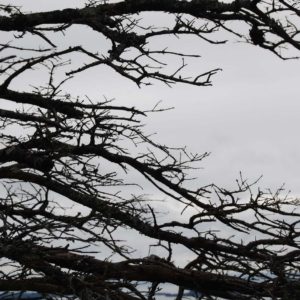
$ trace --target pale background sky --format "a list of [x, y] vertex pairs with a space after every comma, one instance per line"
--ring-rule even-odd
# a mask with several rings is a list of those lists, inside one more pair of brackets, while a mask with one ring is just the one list
[[[188, 69], [193, 73], [202, 72], [217, 67], [224, 69], [213, 78], [213, 87], [196, 87], [177, 84], [171, 89], [156, 81], [153, 86], [140, 89], [133, 83], [106, 69], [102, 72], [94, 69], [76, 76], [72, 83], [74, 94], [87, 94], [98, 99], [104, 95], [109, 98], [116, 98], [120, 103], [145, 108], [151, 107], [161, 99], [164, 107], [174, 106], [174, 110], [148, 117], [146, 130], [157, 133], [156, 139], [168, 145], [175, 146], [187, 145], [192, 152], [212, 152], [211, 156], [203, 162], [204, 169], [199, 172], [199, 180], [209, 183], [213, 181], [221, 185], [231, 185], [241, 170], [248, 179], [254, 179], [264, 174], [261, 186], [275, 188], [283, 183], [296, 194], [300, 194], [300, 149], [299, 130], [300, 126], [299, 71], [300, 64], [298, 60], [283, 61], [266, 51], [257, 47], [237, 42], [234, 37], [225, 45], [209, 45], [194, 38], [182, 37], [178, 42], [174, 38], [166, 45], [172, 44], [184, 52], [200, 54], [201, 58], [192, 61]], [[58, 8], [82, 6], [85, 1], [77, 0], [53, 1], [43, 0], [38, 2], [29, 0], [14, 0], [12, 4], [22, 6], [24, 11], [58, 9]], [[101, 41], [98, 35], [89, 30], [79, 33], [78, 27], [70, 30], [69, 39], [74, 40], [79, 38], [92, 41], [95, 47], [101, 48]], [[1, 0], [2, 5], [10, 2]], [[181, 61], [173, 61], [179, 65]]]
[[[153, 46], [169, 45], [188, 53], [201, 55], [201, 58], [190, 60], [189, 72], [196, 74], [218, 67], [224, 69], [212, 79], [213, 87], [200, 87], [178, 84], [170, 88], [158, 82], [152, 86], [139, 89], [135, 84], [107, 69], [93, 69], [77, 75], [67, 86], [74, 94], [87, 95], [100, 101], [104, 97], [115, 98], [120, 104], [149, 109], [162, 99], [161, 107], [174, 107], [173, 110], [152, 115], [146, 120], [145, 132], [157, 132], [153, 139], [170, 146], [187, 146], [191, 152], [211, 152], [211, 156], [200, 165], [204, 168], [197, 172], [198, 177], [197, 186], [202, 186], [212, 182], [228, 188], [233, 187], [240, 171], [250, 180], [254, 180], [263, 175], [259, 185], [264, 188], [276, 189], [284, 183], [293, 195], [300, 195], [300, 146], [299, 131], [300, 125], [299, 72], [300, 62], [296, 60], [282, 61], [271, 53], [257, 47], [238, 42], [233, 38], [225, 45], [209, 45], [195, 38], [183, 37], [179, 40], [172, 38], [153, 42]], [[103, 42], [97, 34], [88, 29], [74, 26], [69, 31], [66, 37], [60, 36], [60, 41], [64, 43], [66, 39], [79, 43], [85, 42], [91, 47], [101, 49]], [[85, 2], [68, 0], [62, 1], [39, 0], [38, 10], [46, 10], [69, 6], [74, 7]], [[37, 1], [29, 0], [14, 0], [13, 4], [23, 6], [24, 11], [37, 10]], [[17, 83], [21, 87], [41, 77], [39, 73], [29, 73]], [[170, 59], [175, 69], [181, 61]], [[33, 43], [33, 39], [28, 39], [27, 43]], [[11, 3], [1, 0], [1, 4]], [[5, 33], [2, 37], [9, 38]], [[151, 189], [144, 192], [152, 193]]]

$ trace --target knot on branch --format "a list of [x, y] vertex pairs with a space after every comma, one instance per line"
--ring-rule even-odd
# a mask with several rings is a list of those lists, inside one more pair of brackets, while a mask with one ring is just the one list
[[250, 37], [254, 45], [263, 45], [263, 44], [265, 41], [264, 34], [262, 30], [258, 28], [258, 26], [257, 25], [253, 25], [253, 26], [249, 32]]

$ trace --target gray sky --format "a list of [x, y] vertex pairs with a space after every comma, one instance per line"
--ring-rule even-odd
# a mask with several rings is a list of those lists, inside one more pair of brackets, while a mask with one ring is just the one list
[[[145, 108], [151, 107], [161, 99], [164, 107], [174, 106], [174, 110], [153, 115], [148, 120], [146, 130], [158, 133], [155, 138], [162, 143], [173, 146], [187, 145], [192, 152], [212, 152], [211, 156], [203, 162], [204, 169], [199, 171], [200, 185], [214, 181], [219, 184], [230, 186], [241, 170], [248, 179], [255, 179], [264, 174], [261, 186], [275, 188], [283, 183], [296, 194], [300, 194], [300, 174], [298, 170], [300, 159], [300, 142], [298, 138], [298, 131], [300, 127], [299, 70], [300, 64], [298, 60], [283, 61], [266, 51], [257, 47], [238, 42], [233, 38], [225, 45], [209, 45], [195, 38], [183, 37], [179, 40], [172, 38], [164, 40], [165, 44], [176, 49], [180, 48], [183, 52], [201, 54], [201, 58], [193, 60], [187, 71], [196, 74], [217, 67], [224, 69], [213, 78], [213, 87], [196, 87], [185, 85], [174, 85], [172, 89], [155, 81], [153, 86], [139, 89], [135, 84], [107, 69], [93, 69], [76, 76], [69, 86], [74, 94], [87, 94], [98, 99], [104, 95], [109, 98], [116, 98], [120, 103]], [[22, 6], [24, 11], [57, 9], [69, 6], [83, 5], [83, 0], [54, 1], [42, 0], [37, 8], [35, 1], [25, 0], [14, 0], [13, 4]], [[99, 35], [83, 28], [79, 39], [83, 39], [93, 47], [102, 49]], [[79, 27], [69, 30], [68, 39], [78, 43]], [[177, 60], [171, 61], [171, 70], [174, 63], [174, 70], [181, 62]], [[27, 78], [33, 79], [40, 74], [28, 74]], [[161, 45], [162, 41], [153, 41], [154, 46]], [[2, 0], [1, 3], [6, 4], [11, 0]]]
[[[175, 49], [181, 48], [183, 52], [198, 54], [203, 57], [191, 60], [187, 71], [196, 74], [218, 67], [224, 69], [213, 78], [213, 87], [197, 87], [178, 84], [170, 88], [156, 81], [153, 86], [140, 88], [106, 68], [94, 69], [79, 74], [66, 85], [74, 94], [87, 95], [98, 100], [103, 100], [103, 96], [116, 99], [119, 104], [149, 109], [162, 99], [161, 107], [174, 107], [174, 109], [163, 113], [152, 114], [146, 121], [146, 132], [157, 132], [153, 139], [170, 146], [187, 146], [191, 152], [211, 152], [211, 156], [200, 165], [204, 168], [197, 172], [198, 179], [194, 184], [201, 186], [213, 182], [221, 186], [233, 187], [240, 171], [251, 181], [262, 175], [264, 176], [259, 185], [262, 187], [276, 189], [286, 182], [286, 188], [296, 195], [300, 195], [300, 146], [299, 131], [300, 125], [299, 72], [300, 62], [296, 60], [282, 61], [269, 52], [254, 46], [236, 42], [233, 37], [226, 45], [209, 45], [195, 38], [183, 37], [179, 40], [172, 38], [152, 42], [156, 48], [164, 43]], [[80, 43], [83, 39], [90, 47], [101, 48], [103, 42], [95, 32], [74, 26], [65, 37], [61, 36], [61, 41], [67, 39]], [[56, 1], [44, 0], [39, 2], [39, 10], [45, 10], [83, 3], [85, 1]], [[36, 2], [29, 0], [14, 0], [14, 4], [24, 5], [24, 10], [28, 11], [36, 7]], [[29, 72], [23, 82], [17, 82], [21, 87], [39, 78], [40, 74]], [[170, 70], [180, 65], [180, 60], [171, 60]], [[1, 0], [2, 4], [12, 2]], [[29, 38], [28, 43], [33, 43]]]

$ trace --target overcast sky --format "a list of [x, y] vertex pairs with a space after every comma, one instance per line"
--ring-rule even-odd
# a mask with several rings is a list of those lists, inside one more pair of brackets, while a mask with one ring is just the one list
[[[187, 145], [192, 152], [212, 152], [211, 156], [203, 162], [204, 169], [199, 172], [199, 181], [207, 183], [213, 181], [221, 185], [232, 185], [240, 170], [248, 179], [255, 179], [261, 175], [265, 175], [260, 186], [275, 188], [283, 183], [296, 194], [300, 194], [300, 149], [299, 130], [300, 126], [299, 71], [300, 64], [298, 60], [283, 61], [266, 51], [257, 47], [238, 42], [233, 38], [225, 45], [209, 45], [194, 38], [182, 37], [180, 41], [174, 39], [164, 42], [180, 48], [185, 52], [199, 54], [203, 57], [193, 60], [189, 68], [190, 73], [200, 73], [216, 67], [224, 69], [213, 78], [213, 87], [196, 87], [185, 85], [176, 85], [171, 89], [160, 83], [156, 83], [152, 86], [139, 89], [136, 85], [106, 69], [104, 73], [97, 70], [91, 70], [76, 76], [71, 84], [74, 93], [90, 95], [99, 99], [104, 95], [110, 98], [115, 98], [121, 103], [146, 108], [152, 107], [157, 101], [162, 100], [162, 106], [173, 106], [174, 110], [151, 116], [148, 120], [146, 130], [158, 133], [155, 139], [172, 146]], [[37, 8], [35, 1], [25, 0], [14, 0], [13, 4], [23, 6], [23, 11], [38, 10], [46, 10], [63, 7], [81, 5], [85, 1], [50, 1], [46, 0], [40, 1]], [[94, 32], [88, 30], [81, 33], [81, 37], [88, 39], [97, 47], [101, 48], [101, 41]], [[78, 27], [69, 32], [71, 41], [78, 39]], [[1, 0], [3, 4], [11, 2]]]
[[[74, 95], [89, 95], [92, 99], [103, 100], [103, 96], [116, 99], [120, 104], [149, 109], [161, 100], [162, 107], [175, 107], [172, 110], [152, 115], [146, 120], [146, 133], [157, 132], [154, 139], [169, 146], [187, 146], [191, 152], [211, 152], [211, 156], [201, 163], [203, 168], [197, 174], [199, 178], [195, 185], [202, 186], [212, 182], [222, 186], [233, 187], [240, 170], [248, 180], [254, 180], [263, 175], [260, 187], [276, 189], [286, 182], [286, 188], [296, 195], [300, 195], [300, 146], [299, 131], [300, 125], [299, 72], [300, 62], [296, 60], [283, 61], [266, 51], [257, 47], [238, 42], [233, 38], [225, 45], [209, 45], [195, 38], [183, 37], [179, 40], [172, 38], [152, 42], [155, 47], [165, 44], [188, 53], [199, 54], [201, 58], [191, 60], [187, 71], [196, 74], [218, 67], [224, 69], [212, 79], [213, 87], [197, 87], [179, 84], [170, 88], [156, 81], [152, 86], [139, 88], [133, 83], [108, 69], [93, 69], [77, 75], [67, 85]], [[66, 43], [67, 39], [80, 44], [83, 40], [92, 47], [101, 49], [103, 45], [99, 35], [86, 28], [73, 26], [65, 37], [60, 35], [61, 42]], [[82, 5], [83, 1], [60, 1], [40, 0], [38, 10], [56, 9], [60, 7]], [[36, 9], [37, 2], [32, 0], [14, 0], [13, 4], [23, 6], [24, 12]], [[21, 87], [38, 80], [41, 73], [29, 73], [17, 83]], [[174, 59], [174, 71], [181, 62]], [[1, 0], [2, 5], [12, 2]], [[2, 34], [2, 38], [8, 38], [8, 35]], [[143, 240], [134, 241], [142, 244]], [[33, 40], [24, 41], [30, 44]]]

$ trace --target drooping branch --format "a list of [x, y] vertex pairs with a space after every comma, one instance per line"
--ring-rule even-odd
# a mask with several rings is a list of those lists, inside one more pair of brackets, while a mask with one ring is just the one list
[[[288, 44], [296, 49], [300, 50], [299, 31], [296, 25], [295, 15], [300, 15], [297, 6], [283, 1], [263, 1], [237, 0], [230, 3], [226, 3], [215, 1], [175, 1], [171, 0], [155, 1], [134, 0], [115, 3], [104, 3], [79, 9], [68, 9], [57, 11], [24, 14], [20, 12], [6, 16], [0, 17], [0, 29], [4, 31], [19, 31], [23, 33], [37, 34], [50, 43], [49, 57], [59, 55], [52, 51], [54, 45], [47, 36], [48, 31], [63, 31], [73, 24], [85, 25], [98, 32], [110, 41], [110, 49], [106, 52], [93, 52], [77, 44], [74, 48], [64, 49], [60, 53], [77, 51], [88, 56], [92, 61], [67, 72], [68, 75], [75, 74], [96, 66], [103, 65], [110, 67], [122, 76], [134, 81], [138, 85], [151, 83], [151, 79], [159, 80], [169, 85], [178, 82], [201, 86], [211, 85], [211, 77], [220, 69], [213, 69], [190, 78], [184, 74], [183, 70], [186, 65], [185, 61], [172, 73], [166, 74], [163, 70], [164, 64], [160, 60], [159, 56], [169, 53], [185, 57], [189, 56], [176, 51], [170, 52], [165, 49], [153, 50], [148, 45], [151, 38], [167, 35], [182, 35], [191, 34], [199, 37], [205, 41], [216, 44], [226, 42], [215, 40], [209, 36], [216, 31], [224, 30], [244, 39], [244, 33], [240, 33], [238, 28], [227, 26], [233, 21], [245, 22], [249, 28], [249, 37], [247, 41], [273, 52], [280, 57], [285, 57], [282, 51]], [[174, 24], [167, 28], [140, 25], [135, 15], [144, 12], [161, 12], [175, 14]], [[13, 56], [6, 56], [1, 60], [7, 64], [10, 60], [12, 66], [17, 64]], [[14, 76], [19, 74], [15, 71], [3, 84], [5, 88]], [[1, 50], [15, 49], [19, 48], [6, 43]], [[125, 54], [129, 51], [134, 54], [133, 48], [137, 52], [130, 58]], [[281, 17], [284, 12], [286, 16], [286, 21]], [[28, 64], [37, 63], [31, 60]], [[26, 64], [22, 68], [29, 68]]]
[[[98, 102], [88, 97], [82, 99], [64, 91], [64, 83], [78, 73], [100, 65], [108, 66], [122, 76], [138, 84], [152, 84], [154, 79], [170, 85], [178, 82], [201, 86], [211, 85], [211, 78], [219, 69], [201, 72], [191, 77], [185, 73], [187, 60], [199, 58], [199, 53], [187, 54], [163, 47], [154, 49], [152, 40], [170, 36], [194, 35], [206, 42], [216, 46], [227, 41], [214, 38], [217, 31], [226, 31], [235, 37], [269, 50], [283, 58], [282, 50], [288, 45], [299, 51], [299, 7], [295, 1], [260, 1], [238, 0], [228, 3], [216, 1], [128, 0], [115, 3], [108, 1], [90, 1], [85, 8], [25, 14], [17, 7], [0, 5], [0, 30], [19, 34], [0, 44], [0, 98], [14, 105], [0, 108], [0, 184], [0, 291], [23, 291], [28, 290], [87, 299], [150, 300], [160, 297], [159, 289], [167, 282], [180, 288], [175, 300], [181, 300], [187, 290], [195, 290], [205, 299], [262, 299], [270, 297], [276, 299], [299, 299], [299, 201], [292, 199], [281, 189], [273, 193], [259, 189], [254, 191], [256, 184], [240, 178], [236, 189], [224, 189], [213, 184], [204, 186], [197, 182], [192, 189], [188, 184], [189, 174], [208, 154], [191, 154], [184, 148], [173, 149], [155, 142], [144, 131], [141, 119], [160, 109], [144, 111], [131, 107], [114, 105], [108, 100]], [[80, 41], [70, 47], [53, 39], [56, 33], [66, 33], [73, 24], [86, 26], [106, 40], [108, 46], [94, 50]], [[20, 89], [17, 81], [29, 71], [40, 72], [43, 68], [49, 72], [48, 82]], [[155, 15], [159, 12], [173, 16], [168, 26], [161, 27], [158, 23], [147, 25], [146, 12]], [[177, 215], [163, 215], [156, 200], [163, 198], [182, 212]], [[136, 242], [129, 242], [130, 238], [136, 241], [143, 237], [149, 249], [149, 256], [143, 258], [136, 250]], [[39, 37], [47, 46], [22, 47], [22, 41], [31, 35]], [[177, 56], [181, 62], [175, 70], [166, 72], [167, 63], [161, 58]], [[143, 180], [155, 188], [155, 196], [141, 195], [135, 191], [146, 184]], [[143, 181], [131, 183], [128, 178], [133, 171]], [[179, 247], [185, 251], [188, 261], [181, 261], [177, 251]], [[73, 62], [77, 55], [84, 59], [77, 64]], [[157, 255], [151, 255], [153, 247], [157, 247]], [[58, 68], [60, 72], [60, 82], [56, 82]]]

